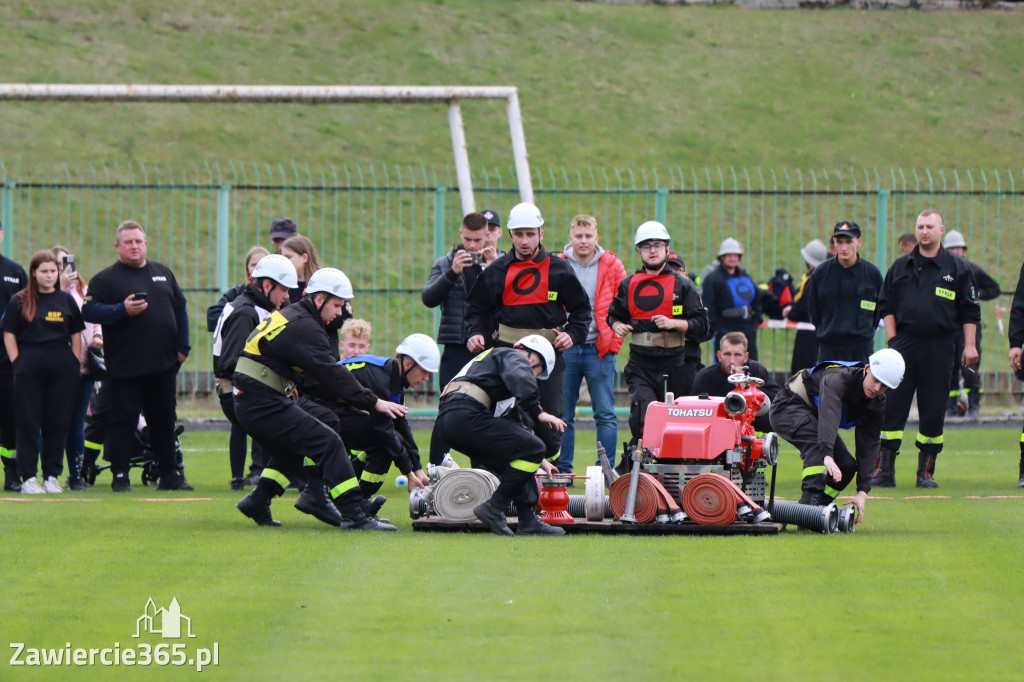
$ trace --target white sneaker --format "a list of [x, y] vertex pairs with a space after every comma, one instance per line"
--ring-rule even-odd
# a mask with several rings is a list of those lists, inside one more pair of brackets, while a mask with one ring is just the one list
[[64, 491], [55, 477], [51, 476], [46, 478], [43, 484], [43, 488], [46, 493], [63, 493]]
[[22, 482], [21, 492], [24, 494], [43, 494], [47, 491], [37, 481], [36, 477], [32, 477]]

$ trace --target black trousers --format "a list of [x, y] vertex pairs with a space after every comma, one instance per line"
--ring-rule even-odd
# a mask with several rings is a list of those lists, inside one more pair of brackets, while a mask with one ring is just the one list
[[518, 509], [533, 508], [539, 497], [535, 474], [545, 456], [546, 447], [543, 441], [514, 420], [494, 417], [493, 413], [473, 398], [455, 393], [442, 401], [434, 428], [441, 430], [444, 438], [454, 447], [482, 464], [499, 478], [500, 484], [491, 499], [496, 507], [505, 508], [510, 500], [516, 502]]
[[943, 450], [943, 431], [954, 347], [953, 334], [928, 338], [917, 338], [899, 334], [889, 342], [889, 347], [899, 351], [903, 356], [906, 366], [904, 378], [899, 387], [886, 393], [886, 412], [881, 435], [881, 447], [894, 455], [899, 451], [913, 398], [916, 391], [920, 422], [916, 442], [918, 449], [928, 455], [935, 456]]
[[[219, 399], [222, 411], [231, 424], [229, 439], [229, 460], [232, 478], [241, 478], [244, 472], [246, 454], [248, 447], [248, 439], [245, 431], [238, 422], [235, 412], [233, 395], [229, 392], [220, 394]], [[252, 453], [252, 462], [250, 468], [250, 472], [257, 472], [263, 469], [262, 450], [257, 442], [253, 440]]]
[[[872, 339], [860, 343], [845, 345], [839, 345], [823, 343], [818, 344], [817, 362], [823, 362], [829, 360], [833, 360], [857, 362], [867, 362], [868, 358], [874, 351]], [[803, 369], [812, 365], [808, 365], [797, 369]]]
[[113, 475], [129, 473], [131, 455], [135, 452], [134, 434], [137, 428], [140, 411], [145, 417], [150, 436], [150, 443], [161, 476], [176, 475], [178, 470], [175, 452], [176, 390], [176, 380], [178, 366], [165, 371], [140, 377], [124, 378], [107, 377], [104, 382], [103, 392], [108, 403], [108, 432], [104, 444]]
[[14, 390], [14, 413], [18, 424], [16, 440], [18, 474], [23, 480], [37, 475], [37, 464], [41, 461], [43, 478], [60, 476], [63, 470], [63, 451], [81, 376], [79, 361], [68, 345], [61, 343], [39, 345], [23, 344], [13, 368]]
[[978, 353], [978, 363], [971, 368], [964, 367], [961, 363], [965, 342], [962, 330], [957, 332], [954, 337], [953, 367], [950, 379], [949, 392], [950, 397], [959, 395], [961, 375], [963, 379], [963, 387], [968, 394], [975, 392], [980, 393], [982, 390], [980, 378], [981, 352], [982, 347], [981, 326], [979, 325], [976, 332], [976, 346]]
[[[476, 355], [469, 351], [465, 344], [444, 344], [438, 375], [439, 379], [439, 386], [441, 390], [456, 376], [461, 368]], [[439, 431], [435, 429], [432, 432], [429, 449], [429, 462], [436, 465], [441, 463], [444, 456], [450, 449], [448, 445], [441, 436]]]
[[379, 491], [392, 464], [392, 459], [385, 448], [379, 443], [379, 436], [373, 429], [369, 417], [360, 411], [342, 408], [336, 412], [340, 423], [339, 431], [343, 441], [351, 456], [350, 461], [360, 481], [360, 487], [366, 497], [371, 497]]
[[629, 389], [631, 403], [630, 407], [629, 424], [632, 437], [634, 441], [642, 435], [647, 409], [651, 402], [665, 400], [665, 382], [664, 375], [668, 375], [669, 390], [678, 396], [687, 394], [683, 386], [678, 383], [680, 379], [685, 377], [684, 366], [685, 357], [681, 354], [657, 361], [638, 357], [632, 354], [623, 371], [623, 376]]
[[832, 457], [841, 472], [841, 481], [835, 481], [825, 470], [823, 453], [819, 442], [817, 414], [798, 397], [785, 387], [778, 395], [770, 410], [771, 425], [776, 433], [797, 448], [803, 461], [801, 489], [804, 495], [801, 499], [806, 500], [811, 496], [817, 496], [820, 504], [825, 504], [831, 501], [849, 485], [858, 470], [856, 459], [849, 451], [843, 440], [837, 435], [833, 446]]
[[332, 498], [336, 499], [351, 494], [359, 494], [358, 482], [349, 460], [348, 454], [335, 428], [309, 412], [313, 411], [336, 424], [337, 420], [328, 408], [308, 400], [297, 401], [271, 390], [243, 390], [235, 396], [235, 414], [245, 431], [261, 444], [267, 463], [261, 476], [275, 481], [285, 488], [295, 472], [305, 465], [318, 468]]
[[14, 461], [16, 454], [16, 422], [14, 412], [14, 402], [13, 371], [4, 353], [5, 360], [0, 367], [0, 455], [6, 463]]
[[687, 395], [691, 395], [693, 385], [697, 372], [703, 368], [700, 357], [684, 355], [684, 360], [682, 364], [673, 366], [670, 372], [670, 384], [676, 392], [676, 397]]

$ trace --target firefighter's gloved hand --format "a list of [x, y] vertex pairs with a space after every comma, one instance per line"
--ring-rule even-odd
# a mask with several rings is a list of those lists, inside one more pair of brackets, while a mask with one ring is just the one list
[[824, 465], [828, 474], [831, 476], [834, 481], [839, 482], [842, 480], [842, 473], [840, 469], [836, 464], [834, 460], [831, 456], [826, 456], [824, 459]]

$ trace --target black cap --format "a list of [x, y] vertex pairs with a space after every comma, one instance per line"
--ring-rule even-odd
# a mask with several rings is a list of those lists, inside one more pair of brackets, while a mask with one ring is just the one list
[[674, 253], [670, 253], [667, 258], [667, 263], [671, 265], [676, 265], [684, 269], [686, 267], [682, 257]]
[[281, 217], [273, 220], [270, 232], [270, 239], [286, 239], [299, 233], [295, 221], [287, 217]]
[[486, 218], [489, 225], [494, 225], [501, 226], [501, 222], [498, 213], [490, 209], [486, 209], [479, 212]]
[[853, 238], [861, 238], [861, 228], [857, 223], [850, 221], [841, 221], [835, 225], [832, 237], [841, 236], [847, 236]]

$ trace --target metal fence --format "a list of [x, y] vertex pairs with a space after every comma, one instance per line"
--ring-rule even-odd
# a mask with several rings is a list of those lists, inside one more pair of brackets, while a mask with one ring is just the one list
[[[267, 244], [270, 221], [287, 214], [315, 244], [324, 264], [342, 268], [355, 283], [355, 313], [374, 324], [374, 350], [387, 354], [403, 336], [414, 331], [435, 332], [439, 313], [422, 306], [419, 295], [433, 261], [456, 241], [461, 210], [450, 169], [418, 166], [312, 167], [298, 164], [205, 164], [187, 169], [136, 163], [65, 168], [64, 176], [43, 182], [23, 182], [0, 162], [0, 218], [6, 228], [2, 253], [26, 264], [35, 250], [61, 243], [76, 253], [80, 271], [87, 277], [114, 261], [113, 230], [122, 219], [136, 219], [148, 229], [149, 257], [171, 266], [188, 298], [193, 352], [181, 375], [185, 394], [211, 391], [211, 335], [204, 330], [205, 308], [244, 276], [243, 256], [252, 245]], [[947, 228], [963, 231], [969, 245], [968, 257], [982, 265], [1011, 294], [1024, 253], [1020, 237], [1024, 216], [1024, 171], [836, 170], [678, 169], [533, 169], [535, 198], [546, 220], [544, 245], [556, 252], [566, 244], [570, 217], [583, 212], [597, 217], [602, 245], [618, 253], [630, 270], [637, 264], [631, 237], [636, 225], [651, 218], [665, 223], [691, 271], [711, 263], [721, 240], [733, 235], [746, 246], [744, 265], [756, 280], [766, 281], [782, 266], [799, 279], [804, 267], [798, 250], [814, 237], [826, 241], [832, 225], [840, 219], [856, 220], [865, 231], [863, 255], [884, 269], [895, 258], [898, 235], [911, 230], [918, 212], [930, 206], [942, 214]], [[988, 390], [1007, 390], [1011, 382], [1005, 368], [1006, 335], [999, 327], [1000, 306], [1009, 306], [1009, 296], [983, 304], [985, 373]], [[477, 169], [472, 179], [478, 209], [492, 208], [504, 217], [519, 199], [514, 169]], [[793, 334], [785, 330], [761, 330], [761, 361], [773, 370], [788, 370]]]

